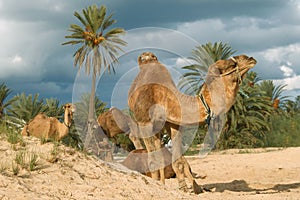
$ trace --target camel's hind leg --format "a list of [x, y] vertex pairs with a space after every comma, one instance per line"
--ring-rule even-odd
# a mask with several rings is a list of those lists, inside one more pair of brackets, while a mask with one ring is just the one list
[[190, 170], [190, 167], [187, 161], [183, 156], [182, 147], [182, 137], [179, 131], [177, 126], [175, 127], [171, 127], [172, 150], [172, 166], [178, 180], [179, 185], [179, 189], [180, 189], [186, 192], [188, 191], [187, 185], [185, 181], [185, 176], [187, 177], [192, 184], [194, 193], [198, 194], [199, 193], [201, 192], [201, 189], [196, 182]]

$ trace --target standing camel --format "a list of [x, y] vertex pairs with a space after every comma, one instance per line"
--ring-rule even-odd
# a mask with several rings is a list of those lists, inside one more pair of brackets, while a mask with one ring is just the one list
[[[134, 80], [130, 88], [128, 96], [128, 104], [136, 119], [138, 124], [148, 152], [150, 152], [148, 160], [153, 179], [161, 180], [164, 184], [164, 170], [160, 163], [164, 163], [160, 150], [160, 139], [157, 135], [161, 128], [165, 126], [170, 127], [172, 143], [172, 166], [176, 174], [180, 189], [187, 191], [187, 186], [183, 175], [188, 173], [188, 165], [186, 160], [182, 155], [182, 126], [191, 125], [195, 125], [206, 122], [213, 113], [216, 118], [228, 111], [235, 101], [236, 96], [239, 89], [239, 85], [246, 74], [256, 63], [256, 59], [244, 55], [236, 56], [228, 60], [220, 60], [209, 67], [207, 76], [200, 93], [199, 97], [191, 96], [182, 93], [177, 89], [167, 68], [159, 62], [156, 56], [150, 52], [145, 52], [138, 57], [138, 61], [140, 72]], [[187, 178], [192, 182], [194, 193], [200, 193], [199, 188], [192, 175]]]
[[30, 136], [30, 135], [48, 140], [49, 139], [60, 140], [66, 136], [68, 135], [70, 126], [71, 126], [73, 115], [74, 110], [75, 112], [75, 106], [69, 103], [68, 103], [64, 105], [64, 121], [62, 124], [57, 118], [53, 117], [49, 117], [44, 114], [45, 113], [40, 113], [33, 118], [27, 125], [25, 125], [22, 131], [22, 135], [26, 136]]

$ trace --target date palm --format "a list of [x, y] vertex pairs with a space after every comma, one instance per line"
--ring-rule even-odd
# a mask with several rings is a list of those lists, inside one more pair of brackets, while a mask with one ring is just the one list
[[283, 103], [287, 100], [288, 96], [283, 96], [284, 88], [285, 90], [286, 85], [274, 85], [273, 81], [271, 80], [265, 80], [261, 82], [259, 86], [260, 86], [260, 89], [266, 93], [267, 98], [271, 101], [273, 106], [275, 109], [280, 107], [281, 106], [285, 104]]
[[43, 112], [47, 113], [48, 107], [44, 105], [44, 101], [43, 99], [39, 99], [39, 94], [34, 94], [36, 95], [29, 94], [28, 96], [24, 93], [16, 95], [12, 98], [13, 102], [7, 110], [7, 122], [17, 127], [17, 128], [21, 128], [22, 127], [32, 119], [39, 113]]
[[101, 72], [103, 68], [107, 68], [108, 71], [114, 70], [112, 64], [117, 62], [118, 51], [122, 51], [121, 46], [125, 46], [126, 42], [119, 37], [126, 32], [121, 28], [111, 28], [112, 25], [116, 23], [116, 20], [112, 19], [113, 14], [107, 15], [105, 6], [97, 7], [95, 4], [82, 10], [82, 14], [74, 11], [74, 15], [82, 25], [71, 24], [69, 30], [73, 34], [64, 37], [71, 40], [62, 44], [65, 45], [82, 45], [74, 54], [74, 67], [78, 66], [78, 70], [80, 70], [84, 64], [86, 74], [90, 75], [92, 70], [92, 81], [91, 94], [89, 103], [88, 126], [88, 130], [84, 145], [88, 147], [92, 134], [92, 125], [95, 120], [95, 113], [94, 102], [96, 86], [96, 78]]
[[232, 107], [227, 114], [227, 120], [220, 140], [218, 144], [218, 148], [238, 148], [258, 146], [264, 142], [265, 138], [265, 134], [270, 128], [269, 119], [272, 110], [272, 106], [270, 102], [267, 98], [266, 93], [260, 89], [260, 85], [258, 83], [259, 79], [254, 71], [250, 71], [247, 75], [241, 86], [240, 91], [237, 96], [236, 102]]
[[62, 117], [64, 113], [64, 110], [62, 105], [61, 107], [59, 100], [54, 98], [48, 98], [50, 99], [45, 99], [44, 103], [47, 108], [47, 112], [46, 113], [48, 116], [60, 118], [62, 119]]

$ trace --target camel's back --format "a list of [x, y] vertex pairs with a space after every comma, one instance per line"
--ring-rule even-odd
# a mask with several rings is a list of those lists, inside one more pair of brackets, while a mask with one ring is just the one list
[[153, 63], [144, 64], [140, 67], [140, 71], [139, 73], [131, 85], [130, 89], [129, 90], [129, 96], [130, 98], [131, 94], [141, 87], [152, 84], [158, 84], [168, 88], [172, 88], [176, 87], [172, 79], [171, 75], [165, 66], [157, 62]]
[[[191, 124], [198, 123], [200, 118], [203, 117], [199, 109], [200, 101], [198, 98], [182, 94], [175, 85], [169, 72], [166, 67], [159, 63], [150, 63], [140, 66], [141, 70], [133, 82], [129, 91], [128, 98], [128, 105], [133, 112], [137, 121], [143, 123], [151, 122], [151, 113], [159, 115], [158, 118], [164, 118], [169, 122], [177, 124]], [[205, 112], [203, 112], [204, 118], [205, 116]]]
[[47, 140], [50, 129], [50, 119], [45, 114], [41, 113], [40, 113], [30, 121], [27, 127], [27, 131], [29, 134], [30, 135], [41, 138], [46, 138]]

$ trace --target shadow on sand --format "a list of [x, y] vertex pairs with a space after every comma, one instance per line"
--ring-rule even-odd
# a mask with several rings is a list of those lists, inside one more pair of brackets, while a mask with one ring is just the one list
[[206, 190], [218, 192], [223, 192], [226, 190], [236, 192], [255, 192], [259, 194], [260, 193], [268, 193], [287, 192], [291, 190], [292, 189], [300, 188], [300, 181], [299, 183], [281, 184], [274, 185], [273, 187], [262, 189], [257, 189], [249, 187], [249, 185], [246, 181], [242, 180], [234, 180], [234, 181], [226, 183], [223, 183], [207, 184], [201, 186], [206, 189]]

